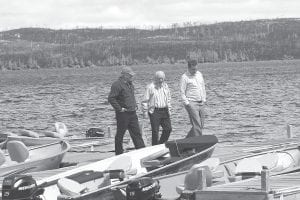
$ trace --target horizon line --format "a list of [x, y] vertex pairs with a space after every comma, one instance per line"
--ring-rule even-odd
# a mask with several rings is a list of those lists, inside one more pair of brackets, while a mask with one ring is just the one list
[[226, 23], [232, 23], [230, 22], [236, 23], [241, 22], [262, 21], [283, 20], [300, 20], [300, 17], [288, 17], [284, 18], [266, 18], [243, 20], [220, 21], [210, 22], [192, 22], [190, 21], [178, 23], [174, 23], [167, 25], [138, 25], [118, 26], [107, 26], [99, 25], [98, 27], [86, 26], [82, 26], [66, 27], [65, 28], [59, 27], [61, 28], [47, 27], [42, 25], [34, 26], [21, 27], [0, 29], [0, 32], [4, 32], [16, 30], [21, 29], [28, 29], [33, 28], [40, 29], [61, 30], [70, 30], [91, 29], [95, 29], [116, 30], [132, 29], [147, 30], [152, 30], [169, 29], [174, 27], [175, 26], [178, 28], [182, 28], [189, 27], [205, 25], [212, 25]]

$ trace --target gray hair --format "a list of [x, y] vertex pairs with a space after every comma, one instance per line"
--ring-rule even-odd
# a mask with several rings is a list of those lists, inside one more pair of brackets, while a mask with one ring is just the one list
[[165, 73], [162, 71], [157, 71], [155, 74], [155, 78], [159, 78], [157, 79], [161, 78], [165, 79]]

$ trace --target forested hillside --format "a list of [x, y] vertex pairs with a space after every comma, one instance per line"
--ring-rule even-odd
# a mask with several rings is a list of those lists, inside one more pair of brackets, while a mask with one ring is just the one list
[[57, 30], [37, 28], [26, 28], [0, 32], [0, 70], [10, 70], [34, 68], [50, 68], [100, 66], [141, 64], [172, 63], [184, 62], [187, 56], [197, 58], [199, 62], [234, 62], [263, 60], [296, 59], [300, 58], [300, 19], [275, 19], [273, 20], [263, 20], [219, 23], [208, 25], [194, 25], [190, 23], [186, 23], [183, 25], [174, 24], [169, 28], [158, 28], [149, 30], [133, 29], [89, 29]]

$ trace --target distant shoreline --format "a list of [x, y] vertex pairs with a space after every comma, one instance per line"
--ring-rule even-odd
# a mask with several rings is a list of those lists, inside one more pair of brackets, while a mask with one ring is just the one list
[[36, 69], [41, 68], [82, 68], [94, 66], [108, 66], [129, 65], [184, 64], [188, 57], [197, 59], [200, 63], [241, 62], [271, 60], [289, 60], [300, 59], [300, 19], [289, 18], [287, 19], [260, 20], [233, 22], [226, 22], [207, 25], [194, 25], [189, 23], [184, 26], [174, 24], [171, 28], [147, 30], [133, 28], [129, 29], [92, 29], [56, 30], [41, 28], [26, 28], [0, 32], [0, 70]]
[[[253, 61], [233, 62], [220, 62], [208, 63], [210, 62], [204, 63], [199, 63], [200, 67], [202, 65], [209, 65], [230, 64], [234, 64], [239, 65], [237, 64], [256, 63], [272, 63], [272, 62], [276, 63], [280, 62], [285, 63], [295, 63], [299, 62], [300, 64], [300, 59], [291, 59], [293, 60], [288, 59], [286, 60], [271, 60]], [[86, 69], [86, 68], [90, 69], [109, 68], [117, 68], [122, 66], [120, 65], [115, 65], [113, 66], [92, 66], [80, 68], [63, 67], [61, 68], [47, 68], [27, 69], [18, 69], [10, 70], [4, 69], [6, 70], [0, 70], [2, 72], [25, 71], [29, 71], [46, 70], [57, 70], [62, 69], [60, 70], [82, 69]], [[185, 66], [187, 64], [185, 63], [176, 63], [172, 64], [166, 63], [155, 64], [151, 64], [143, 63], [145, 64], [140, 64], [132, 65], [130, 66], [137, 68], [135, 67], [144, 66], [169, 66], [171, 67], [175, 65], [181, 65]]]

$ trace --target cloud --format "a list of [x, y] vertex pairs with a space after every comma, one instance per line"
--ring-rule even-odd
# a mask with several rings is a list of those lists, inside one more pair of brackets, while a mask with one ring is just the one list
[[89, 27], [123, 27], [134, 26], [138, 27], [149, 26], [156, 26], [160, 25], [165, 26], [169, 26], [173, 23], [195, 22], [204, 23], [209, 23], [227, 21], [231, 21], [250, 20], [264, 18], [299, 17], [299, 12], [300, 2], [297, 0], [0, 0], [1, 5], [0, 10], [0, 30], [32, 26], [37, 27], [62, 28]]

